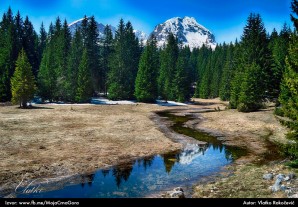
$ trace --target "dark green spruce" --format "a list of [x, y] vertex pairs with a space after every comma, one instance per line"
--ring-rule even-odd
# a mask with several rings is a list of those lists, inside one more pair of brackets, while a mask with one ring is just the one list
[[292, 8], [293, 14], [291, 14], [291, 18], [293, 22], [295, 27], [295, 31], [291, 34], [291, 40], [289, 46], [288, 54], [285, 61], [286, 63], [285, 71], [283, 75], [281, 86], [281, 92], [279, 98], [281, 105], [283, 114], [290, 119], [287, 123], [291, 130], [287, 135], [288, 138], [294, 141], [292, 144], [288, 144], [286, 148], [287, 152], [292, 158], [296, 159], [296, 164], [298, 161], [298, 102], [298, 32], [297, 34], [298, 26], [298, 0], [292, 0]]
[[134, 99], [135, 81], [137, 73], [140, 50], [138, 40], [135, 36], [132, 26], [130, 22], [124, 23], [123, 19], [121, 19], [118, 28], [116, 32], [114, 46], [114, 51], [110, 58], [109, 66], [110, 70], [108, 74], [108, 97], [113, 100], [130, 99]]
[[104, 31], [104, 37], [101, 43], [103, 44], [101, 48], [100, 49], [100, 57], [99, 61], [100, 67], [100, 88], [104, 95], [107, 95], [108, 83], [108, 74], [110, 69], [109, 66], [109, 60], [113, 51], [113, 36], [110, 25], [106, 25]]
[[159, 91], [159, 95], [165, 100], [175, 100], [175, 91], [173, 82], [175, 77], [174, 78], [176, 71], [176, 65], [179, 53], [178, 42], [178, 41], [174, 36], [173, 34], [169, 34], [167, 41], [166, 47], [162, 52], [161, 50], [160, 63], [160, 70], [158, 80]]
[[147, 42], [143, 53], [141, 56], [138, 69], [135, 86], [135, 96], [139, 102], [150, 102], [154, 103], [157, 98], [158, 94], [157, 81], [158, 67], [159, 69], [158, 55], [155, 37], [151, 37]]
[[79, 65], [78, 78], [77, 82], [76, 99], [77, 102], [88, 102], [90, 99], [92, 95], [93, 90], [92, 85], [91, 73], [89, 68], [90, 66], [89, 65], [90, 63], [88, 59], [88, 53], [86, 47], [83, 51], [82, 57]]
[[[270, 81], [272, 77], [270, 52], [268, 46], [268, 41], [266, 31], [263, 23], [261, 18], [259, 14], [251, 14], [248, 18], [247, 23], [244, 29], [240, 44], [240, 57], [237, 66], [235, 78], [232, 82], [232, 87], [230, 104], [233, 109], [237, 107], [239, 111], [244, 111], [246, 112], [258, 110], [262, 107], [262, 102], [266, 96], [270, 94], [271, 90], [270, 85]], [[258, 80], [251, 80], [252, 82], [246, 82], [250, 80], [246, 78], [252, 73], [258, 73]], [[246, 96], [245, 93], [249, 93]]]

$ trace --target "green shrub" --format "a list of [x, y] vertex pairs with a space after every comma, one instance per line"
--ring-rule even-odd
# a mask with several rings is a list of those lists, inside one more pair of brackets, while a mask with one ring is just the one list
[[275, 107], [274, 113], [275, 115], [284, 117], [284, 113], [282, 109], [282, 108], [277, 107], [276, 109]]
[[286, 163], [286, 165], [292, 168], [298, 168], [298, 159], [291, 161]]
[[264, 106], [260, 103], [240, 103], [239, 105], [238, 103], [237, 110], [240, 112], [250, 112], [257, 111], [259, 109], [263, 108]]
[[248, 106], [246, 105], [248, 104], [241, 103], [239, 105], [238, 103], [237, 110], [240, 112], [250, 112], [250, 110]]

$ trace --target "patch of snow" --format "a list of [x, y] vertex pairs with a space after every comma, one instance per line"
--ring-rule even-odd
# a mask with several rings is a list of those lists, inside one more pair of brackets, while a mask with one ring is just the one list
[[178, 102], [170, 101], [166, 101], [168, 102], [161, 100], [156, 100], [156, 104], [162, 106], [185, 106], [188, 104]]
[[[47, 101], [43, 104], [50, 105], [61, 105], [65, 106], [72, 105], [123, 105], [134, 104], [138, 103], [134, 100], [124, 100], [114, 101], [104, 98], [92, 98], [90, 102], [91, 103], [71, 103], [59, 102], [51, 103]], [[33, 102], [30, 104], [42, 104], [39, 102]]]
[[[92, 105], [89, 103], [67, 103], [60, 102], [56, 103], [45, 103], [40, 105], [61, 105], [65, 106], [78, 105]], [[32, 105], [37, 104], [41, 104], [39, 103], [32, 103]]]
[[104, 98], [94, 98], [91, 100], [91, 104], [109, 105], [125, 105], [136, 104], [136, 101], [132, 100], [124, 100], [114, 101]]
[[[90, 102], [91, 103], [66, 103], [61, 101], [53, 103], [51, 103], [47, 101], [44, 102], [46, 103], [36, 102], [32, 102], [29, 104], [38, 104], [55, 105], [66, 105], [64, 106], [73, 105], [134, 105], [138, 103], [136, 100], [121, 100], [115, 101], [100, 97], [101, 98], [95, 97], [97, 98], [93, 97]], [[192, 103], [183, 103], [172, 101], [167, 101], [167, 102], [163, 100], [156, 100], [156, 104], [160, 106], [185, 106]]]

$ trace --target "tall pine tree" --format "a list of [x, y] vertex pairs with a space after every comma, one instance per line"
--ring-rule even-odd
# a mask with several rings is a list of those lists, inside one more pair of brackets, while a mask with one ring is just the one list
[[281, 93], [279, 99], [282, 105], [282, 110], [285, 116], [289, 117], [292, 121], [291, 120], [289, 125], [293, 131], [286, 136], [289, 138], [295, 140], [295, 144], [289, 145], [288, 150], [289, 154], [296, 159], [298, 158], [298, 33], [297, 35], [298, 26], [297, 21], [298, 23], [298, 1], [292, 0], [292, 6], [293, 14], [291, 14], [291, 18], [294, 23], [296, 29], [291, 36], [291, 39], [288, 54], [286, 58], [286, 66], [281, 86]]
[[16, 68], [13, 77], [11, 78], [12, 102], [15, 104], [20, 104], [20, 108], [21, 107], [27, 108], [27, 103], [33, 96], [36, 89], [34, 75], [33, 77], [32, 68], [26, 54], [24, 50], [22, 50], [16, 62]]
[[208, 57], [205, 63], [205, 60], [204, 63], [204, 68], [202, 68], [203, 70], [201, 73], [201, 79], [199, 80], [199, 84], [197, 84], [197, 90], [199, 93], [199, 97], [202, 98], [210, 98], [210, 86], [212, 74], [211, 67], [212, 69], [212, 52]]
[[110, 25], [106, 25], [104, 31], [104, 37], [102, 41], [103, 45], [100, 52], [100, 58], [99, 62], [100, 66], [100, 81], [101, 91], [103, 91], [104, 95], [107, 95], [108, 80], [109, 66], [109, 59], [113, 51], [113, 36], [112, 32], [111, 27]]
[[9, 33], [11, 32], [6, 32], [1, 26], [0, 28], [0, 34], [1, 32], [0, 39], [0, 100], [1, 102], [8, 101], [11, 99], [10, 85], [10, 76], [11, 78], [10, 72], [12, 69], [11, 67], [12, 61], [11, 57], [12, 45], [11, 39]]
[[11, 8], [9, 7], [8, 11], [7, 12], [3, 14], [2, 20], [0, 23], [0, 33], [1, 31], [0, 40], [0, 101], [10, 101], [11, 99], [11, 88], [10, 79], [12, 76], [14, 72], [15, 67], [14, 69], [15, 62], [17, 58], [18, 53], [16, 45], [16, 38], [14, 20]]
[[246, 66], [246, 71], [243, 75], [239, 96], [239, 104], [237, 105], [237, 109], [242, 112], [247, 112], [254, 111], [260, 108], [262, 99], [262, 93], [258, 93], [262, 88], [262, 80], [260, 75], [260, 71], [261, 69], [259, 65], [255, 63], [253, 63]]
[[[208, 61], [209, 61], [209, 58], [212, 52], [212, 50], [204, 45], [199, 49], [197, 59], [197, 66], [196, 71], [197, 69], [197, 75], [196, 79], [197, 79], [196, 85], [195, 92], [194, 96], [196, 97], [207, 98], [208, 95], [202, 95], [207, 93], [205, 93], [205, 88], [203, 92], [200, 91], [203, 79], [204, 73], [206, 73]], [[203, 82], [207, 81], [209, 80], [203, 80], [205, 81]], [[205, 78], [206, 79], [206, 75]]]
[[[24, 29], [24, 24], [23, 20], [19, 11], [18, 10], [16, 17], [15, 15], [14, 20], [15, 40], [14, 49], [14, 53], [17, 53], [19, 55], [20, 50], [21, 52], [22, 47], [24, 47], [23, 43]], [[15, 54], [14, 55], [15, 57]]]
[[93, 88], [94, 93], [95, 91], [99, 92], [100, 88], [100, 84], [99, 79], [100, 81], [99, 72], [99, 48], [98, 43], [99, 39], [99, 35], [96, 21], [94, 16], [92, 16], [91, 18], [90, 16], [87, 26], [86, 47], [88, 55], [89, 65], [89, 69], [91, 73]]
[[38, 42], [36, 42], [37, 37], [38, 38], [36, 33], [31, 22], [28, 17], [27, 15], [24, 22], [24, 24], [22, 42], [22, 46], [24, 49], [28, 57], [28, 59], [32, 67], [34, 76], [37, 77], [39, 64], [38, 58], [37, 47]]
[[43, 21], [40, 28], [39, 38], [38, 47], [38, 58], [39, 66], [40, 64], [44, 50], [45, 50], [47, 41], [47, 33], [44, 27]]
[[[250, 14], [247, 21], [247, 25], [245, 26], [243, 34], [241, 38], [240, 55], [239, 62], [238, 60], [236, 74], [232, 83], [232, 87], [230, 104], [232, 108], [238, 107], [238, 110], [245, 109], [245, 111], [253, 111], [257, 110], [262, 107], [261, 103], [263, 98], [265, 98], [271, 91], [270, 82], [272, 74], [270, 64], [271, 66], [270, 59], [271, 61], [270, 52], [268, 46], [268, 41], [266, 31], [263, 23], [261, 18], [259, 14]], [[245, 79], [253, 70], [253, 73], [258, 73], [259, 79], [258, 77], [259, 82], [254, 81], [250, 83], [246, 83], [246, 81], [250, 81], [250, 79]], [[251, 94], [245, 98], [243, 95], [244, 91]], [[258, 99], [250, 100], [249, 97], [252, 97], [252, 93], [254, 97], [258, 97]], [[241, 103], [241, 107], [237, 106]], [[260, 71], [254, 71], [258, 69]], [[253, 86], [250, 84], [256, 84]], [[250, 91], [249, 89], [254, 90]]]
[[235, 64], [234, 55], [233, 57], [234, 51], [234, 46], [231, 42], [230, 45], [228, 47], [226, 56], [226, 60], [223, 66], [223, 70], [222, 77], [220, 85], [219, 96], [221, 100], [226, 101], [230, 99], [231, 83], [232, 80], [234, 75]]
[[125, 84], [126, 78], [125, 69], [126, 65], [125, 60], [125, 55], [126, 57], [124, 46], [125, 48], [125, 41], [124, 43], [125, 33], [125, 24], [123, 19], [121, 19], [118, 26], [115, 36], [114, 53], [111, 55], [109, 63], [110, 70], [108, 74], [108, 97], [115, 100], [118, 99], [125, 99], [129, 96], [124, 84]]
[[282, 78], [282, 76], [285, 70], [285, 64], [286, 66], [285, 60], [288, 53], [288, 49], [291, 31], [288, 26], [285, 23], [279, 35], [278, 35], [276, 31], [273, 31], [270, 40], [269, 48], [271, 49], [272, 53], [273, 62], [272, 63], [272, 78], [270, 82], [272, 89], [272, 96], [277, 98], [280, 92], [280, 85]]
[[38, 93], [43, 100], [47, 100], [51, 101], [55, 100], [55, 96], [57, 89], [57, 72], [56, 68], [58, 67], [55, 55], [56, 49], [55, 44], [56, 38], [55, 29], [52, 23], [51, 23], [49, 27], [49, 30], [46, 47], [44, 50], [42, 58], [40, 65], [38, 76]]
[[109, 63], [110, 70], [108, 76], [108, 97], [113, 100], [120, 99], [134, 99], [134, 86], [137, 73], [137, 69], [139, 58], [140, 53], [140, 49], [138, 44], [138, 40], [135, 36], [132, 26], [130, 22], [124, 23], [123, 19], [121, 19], [115, 36], [114, 52], [111, 56]]
[[74, 35], [71, 45], [68, 57], [67, 72], [66, 90], [67, 92], [66, 100], [69, 101], [73, 102], [77, 99], [75, 99], [76, 95], [78, 79], [79, 67], [82, 58], [83, 50], [83, 42], [81, 33], [79, 29], [77, 28]]
[[76, 97], [76, 101], [79, 102], [86, 102], [91, 98], [93, 90], [92, 87], [91, 73], [89, 67], [90, 61], [89, 63], [88, 57], [88, 53], [86, 47], [83, 51], [82, 57], [81, 60], [79, 67], [77, 84]]
[[133, 27], [130, 21], [128, 21], [125, 26], [125, 39], [124, 37], [125, 45], [125, 54], [126, 73], [127, 73], [125, 86], [127, 89], [128, 94], [128, 98], [130, 99], [134, 98], [135, 84], [135, 82], [138, 70], [138, 66], [141, 53], [141, 49], [139, 45], [139, 41], [137, 37], [135, 35]]
[[55, 29], [55, 35], [51, 43], [54, 44], [54, 51], [53, 51], [56, 64], [55, 68], [57, 77], [56, 81], [57, 87], [56, 85], [55, 98], [57, 100], [65, 100], [67, 96], [66, 92], [67, 90], [67, 80], [68, 82], [67, 75], [67, 59], [69, 52], [71, 40], [71, 35], [69, 30], [68, 25], [66, 20], [65, 19], [62, 26], [60, 19], [59, 20], [59, 16], [56, 20]]
[[154, 36], [153, 36], [147, 41], [145, 49], [140, 59], [139, 67], [136, 80], [135, 87], [135, 95], [138, 101], [145, 102], [155, 102], [155, 101], [157, 97], [157, 76], [159, 64], [158, 60], [157, 45], [156, 40]]
[[190, 99], [191, 85], [191, 80], [190, 75], [191, 71], [190, 58], [190, 51], [189, 47], [184, 47], [181, 51], [178, 58], [176, 66], [176, 71], [173, 83], [175, 83], [173, 85], [175, 92], [175, 99], [179, 102], [185, 102], [189, 100]]
[[160, 69], [158, 81], [159, 91], [159, 95], [165, 100], [174, 100], [175, 98], [175, 90], [173, 82], [176, 71], [176, 64], [178, 57], [179, 54], [178, 41], [172, 33], [170, 33], [167, 39], [167, 43], [165, 49], [161, 52], [160, 63]]

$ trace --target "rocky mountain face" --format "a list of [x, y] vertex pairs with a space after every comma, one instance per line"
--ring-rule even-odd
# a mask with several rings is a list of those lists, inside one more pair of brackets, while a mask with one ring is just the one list
[[[75, 21], [68, 25], [71, 33], [73, 36], [77, 28], [79, 28], [81, 26], [83, 18], [76, 21]], [[137, 36], [140, 41], [146, 41], [148, 37], [147, 36], [144, 32], [138, 30], [134, 30], [135, 35]], [[102, 24], [97, 22], [97, 26], [99, 34], [99, 38], [103, 38], [104, 36], [104, 31], [105, 25]], [[114, 26], [110, 25], [109, 25], [111, 29], [113, 36], [115, 36], [116, 28]]]
[[[83, 20], [83, 19], [84, 18], [80, 19], [76, 21], [75, 21], [68, 25], [69, 28], [72, 35], [74, 35], [74, 34], [76, 30], [76, 28], [80, 28]], [[101, 23], [96, 22], [97, 24], [97, 26], [99, 34], [99, 38], [102, 38], [104, 35], [104, 31], [105, 25], [104, 25]], [[109, 25], [112, 31], [113, 35], [115, 34], [116, 28], [110, 25]]]
[[[207, 29], [203, 26], [198, 23], [193, 17], [186, 17], [182, 18], [178, 17], [174, 17], [161, 24], [157, 25], [152, 33], [157, 39], [158, 47], [163, 47], [166, 43], [167, 38], [170, 33], [172, 33], [177, 37], [179, 42], [184, 46], [189, 46], [191, 50], [194, 48], [199, 48], [203, 46], [203, 44], [214, 49], [216, 46], [215, 38], [213, 34]], [[135, 33], [139, 40], [145, 45], [147, 40], [149, 36], [145, 33], [139, 30], [134, 30]], [[72, 34], [74, 34], [77, 27], [80, 27], [83, 19], [81, 19], [69, 24], [69, 28]], [[97, 25], [100, 39], [104, 36], [104, 31], [105, 25], [97, 22]], [[113, 35], [115, 35], [116, 28], [114, 26], [110, 25]]]
[[134, 32], [136, 36], [139, 40], [143, 42], [143, 44], [146, 44], [147, 39], [149, 38], [147, 34], [145, 32], [138, 30], [134, 30]]
[[203, 46], [203, 44], [214, 49], [216, 46], [215, 38], [213, 34], [207, 29], [203, 26], [198, 23], [193, 17], [185, 17], [183, 18], [177, 17], [170, 19], [163, 23], [156, 26], [153, 33], [157, 39], [158, 45], [161, 48], [166, 42], [168, 35], [171, 33], [178, 38], [178, 41], [184, 46], [189, 46], [191, 50], [194, 48], [199, 48]]

